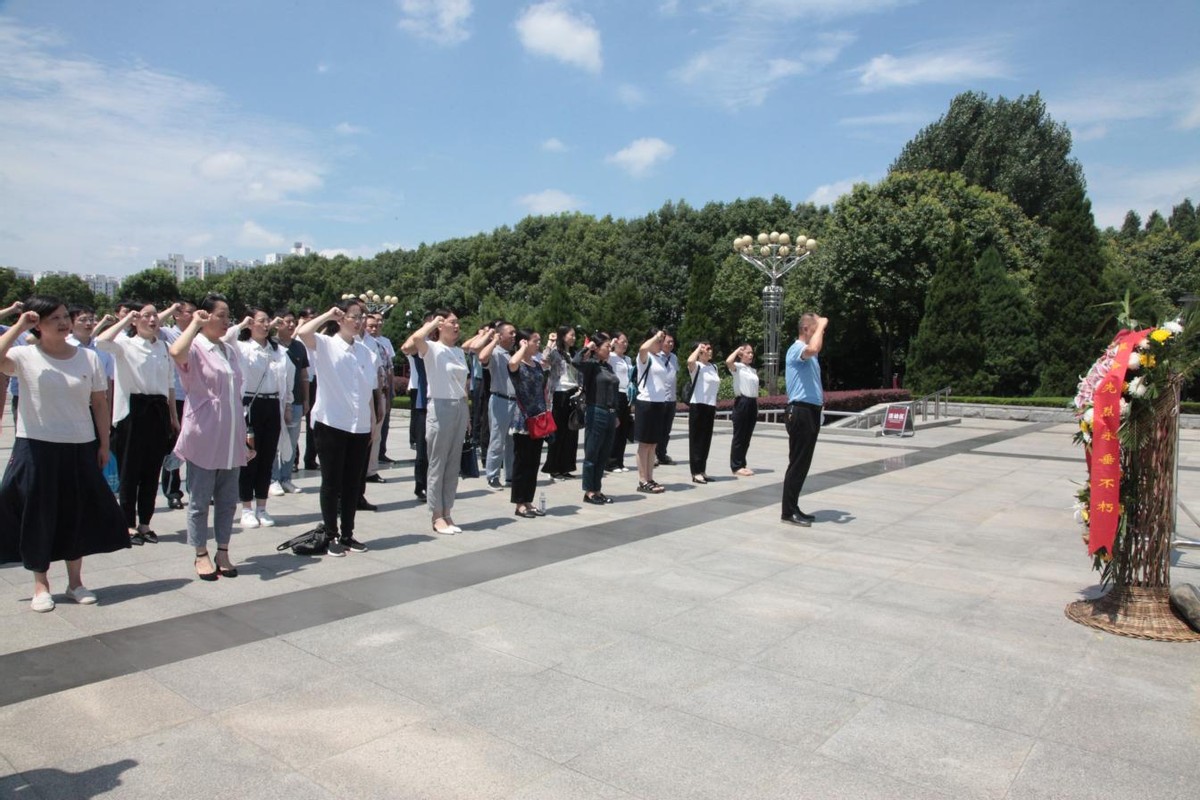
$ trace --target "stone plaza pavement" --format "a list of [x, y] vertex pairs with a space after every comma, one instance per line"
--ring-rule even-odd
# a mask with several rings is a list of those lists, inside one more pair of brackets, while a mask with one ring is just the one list
[[[232, 547], [242, 575], [210, 584], [196, 580], [183, 534], [184, 512], [160, 510], [153, 521], [162, 542], [85, 560], [85, 581], [101, 598], [94, 608], [68, 603], [61, 564], [50, 573], [60, 606], [48, 615], [29, 611], [30, 577], [18, 564], [0, 567], [0, 798], [505, 798], [509, 800], [833, 798], [1195, 798], [1200, 781], [1200, 645], [1143, 642], [1086, 629], [1064, 618], [1064, 605], [1097, 589], [1069, 507], [1085, 467], [1068, 425], [967, 420], [901, 440], [823, 434], [801, 506], [818, 518], [809, 530], [780, 523], [779, 499], [787, 439], [782, 429], [760, 425], [751, 446], [752, 479], [728, 476], [729, 429], [717, 428], [708, 486], [692, 485], [686, 464], [658, 469], [665, 495], [638, 495], [635, 472], [606, 478], [611, 507], [583, 506], [579, 483], [544, 485], [549, 515], [532, 521], [514, 517], [506, 495], [479, 479], [462, 481], [455, 517], [464, 534], [437, 538], [412, 493], [411, 462], [382, 470], [389, 483], [368, 487], [379, 513], [360, 512], [358, 535], [371, 551], [338, 559], [277, 554], [275, 545], [316, 522], [318, 476], [301, 472], [302, 494], [270, 500], [280, 527], [236, 532]], [[1180, 532], [1200, 540], [1200, 430], [1183, 433]], [[1177, 562], [1174, 579], [1200, 583], [1200, 557], [1194, 551]], [[405, 419], [396, 414], [391, 451], [405, 456]], [[686, 420], [679, 419], [671, 455], [684, 461]], [[0, 456], [6, 462], [13, 436], [6, 418]]]

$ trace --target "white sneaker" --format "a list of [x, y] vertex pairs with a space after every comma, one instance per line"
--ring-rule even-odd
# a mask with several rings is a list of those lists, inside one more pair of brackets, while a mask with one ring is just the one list
[[269, 496], [277, 497], [286, 495], [286, 491], [283, 485], [280, 482], [276, 481], [271, 483], [270, 487], [268, 492]]
[[240, 523], [242, 528], [257, 528], [260, 524], [258, 517], [253, 510], [243, 510]]
[[258, 524], [263, 527], [272, 527], [276, 525], [275, 521], [268, 513], [265, 509], [261, 509], [257, 513]]
[[55, 602], [51, 594], [47, 592], [41, 592], [34, 595], [30, 604], [31, 609], [36, 612], [48, 612], [54, 610], [55, 606]]
[[289, 480], [283, 482], [280, 484], [284, 492], [289, 493], [301, 493], [302, 490], [291, 481]]
[[97, 595], [82, 585], [73, 589], [68, 589], [66, 593], [67, 598], [79, 604], [84, 605], [97, 604]]

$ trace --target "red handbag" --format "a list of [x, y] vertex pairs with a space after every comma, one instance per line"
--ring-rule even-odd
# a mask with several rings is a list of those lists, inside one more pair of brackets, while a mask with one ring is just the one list
[[526, 426], [530, 436], [536, 439], [544, 439], [556, 432], [557, 428], [552, 413], [547, 411], [526, 419]]

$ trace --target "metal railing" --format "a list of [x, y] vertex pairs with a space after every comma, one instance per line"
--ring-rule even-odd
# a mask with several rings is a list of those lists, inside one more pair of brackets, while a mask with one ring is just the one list
[[919, 412], [921, 421], [926, 421], [928, 417], [929, 403], [933, 403], [934, 408], [933, 419], [939, 419], [944, 416], [948, 416], [949, 397], [952, 391], [951, 387], [944, 387], [922, 397], [911, 401], [912, 414], [915, 421]]

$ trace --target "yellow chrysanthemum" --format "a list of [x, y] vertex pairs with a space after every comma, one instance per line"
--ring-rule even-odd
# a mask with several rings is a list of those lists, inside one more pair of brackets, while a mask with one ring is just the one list
[[1153, 331], [1150, 335], [1151, 338], [1160, 344], [1165, 342], [1171, 335], [1170, 331], [1160, 328]]
[[1145, 366], [1151, 369], [1156, 366], [1156, 357], [1152, 355], [1144, 356]]

